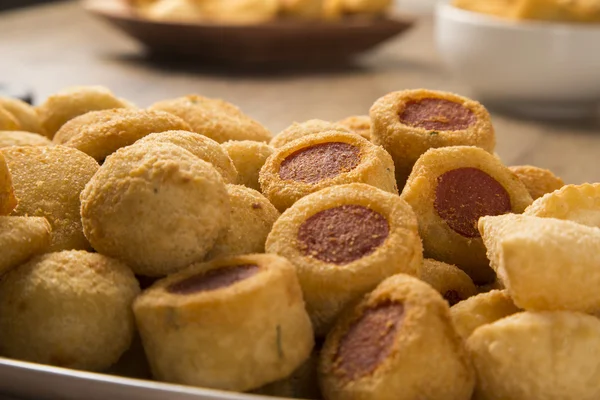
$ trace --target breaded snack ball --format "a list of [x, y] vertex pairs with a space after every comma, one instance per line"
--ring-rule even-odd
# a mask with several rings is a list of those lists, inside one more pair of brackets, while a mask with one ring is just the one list
[[531, 196], [521, 181], [506, 167], [492, 155], [477, 147], [457, 146], [428, 150], [417, 162], [400, 196], [412, 206], [419, 219], [419, 230], [424, 243], [425, 256], [457, 266], [467, 273], [477, 285], [493, 282], [495, 276], [489, 265], [484, 246], [477, 228], [478, 218], [488, 215], [499, 215], [509, 213], [522, 213], [532, 202]]
[[259, 174], [262, 167], [265, 163], [268, 157], [272, 155], [274, 151], [273, 147], [265, 143], [253, 141], [229, 141], [221, 144], [233, 162], [238, 173], [238, 178], [237, 183], [259, 191], [260, 191]]
[[321, 386], [325, 398], [331, 400], [404, 400], [425, 399], [470, 400], [475, 383], [474, 371], [460, 338], [453, 329], [446, 301], [431, 287], [414, 277], [399, 274], [385, 280], [356, 306], [348, 310], [336, 323], [335, 327], [328, 336], [321, 355], [319, 373]]
[[151, 133], [175, 130], [190, 130], [189, 125], [179, 118], [170, 113], [123, 108], [119, 109], [104, 110], [87, 113], [72, 119], [63, 125], [54, 137], [53, 142], [75, 148], [91, 156], [99, 162], [103, 161], [106, 157], [120, 148], [133, 144], [138, 140]]
[[15, 196], [14, 189], [12, 181], [11, 174], [4, 155], [0, 151], [0, 216], [10, 214], [14, 209], [17, 205], [18, 202]]
[[0, 107], [0, 130], [17, 130], [21, 129], [21, 126], [13, 115], [1, 106]]
[[178, 271], [204, 258], [213, 246], [219, 234], [229, 226], [230, 214], [229, 198], [222, 178], [213, 166], [180, 147], [169, 143], [143, 143], [122, 148], [109, 157], [81, 194], [81, 213], [85, 234], [96, 251], [126, 262], [136, 274], [159, 277]]
[[47, 251], [50, 245], [51, 239], [51, 226], [45, 218], [37, 217], [23, 217], [1, 216], [0, 221], [0, 277], [9, 270], [24, 263], [33, 256]]
[[337, 124], [344, 126], [354, 132], [358, 134], [367, 140], [371, 140], [371, 120], [370, 116], [364, 116], [352, 116], [337, 122]]
[[259, 253], [265, 253], [265, 243], [274, 223], [280, 215], [276, 208], [260, 193], [252, 189], [238, 185], [227, 185], [227, 192], [229, 196], [231, 207], [230, 227], [222, 232], [209, 254], [208, 259], [220, 257]]
[[477, 329], [468, 339], [467, 345], [477, 372], [477, 385], [474, 398], [484, 400], [563, 400], [567, 399], [592, 400], [600, 399], [600, 319], [592, 316], [573, 312], [549, 312], [537, 313], [525, 312], [513, 315]]
[[419, 157], [429, 149], [450, 146], [477, 146], [492, 154], [495, 147], [495, 136], [489, 113], [480, 103], [451, 93], [418, 89], [391, 93], [377, 100], [371, 109], [370, 114], [372, 122], [372, 141], [376, 144], [381, 145], [392, 155], [396, 168], [396, 174], [399, 186], [402, 187]]
[[0, 148], [15, 146], [50, 146], [54, 144], [46, 137], [36, 133], [32, 133], [23, 131], [0, 131]]
[[132, 304], [139, 291], [138, 284], [129, 268], [120, 262], [102, 255], [83, 251], [65, 251], [36, 257], [28, 263], [10, 271], [0, 282], [0, 354], [5, 357], [69, 368], [100, 371], [114, 364], [129, 347], [135, 331]]
[[63, 146], [26, 146], [24, 147], [10, 147], [2, 149], [12, 174], [15, 193], [19, 201], [17, 208], [13, 211], [13, 215], [45, 217], [52, 227], [52, 242], [49, 251], [72, 250], [90, 250], [90, 245], [83, 234], [80, 211], [80, 193], [91, 178], [98, 171], [99, 165], [94, 159], [79, 150]]
[[546, 194], [551, 193], [561, 188], [565, 185], [564, 181], [549, 170], [527, 165], [525, 166], [514, 166], [509, 168], [523, 183], [526, 187], [534, 200], [538, 199]]
[[191, 127], [193, 131], [206, 136], [220, 143], [232, 140], [249, 140], [263, 142], [269, 142], [272, 135], [265, 127], [245, 114], [238, 108], [232, 104], [220, 99], [212, 99], [195, 95], [189, 95], [184, 97], [156, 102], [149, 109], [169, 112], [185, 120]]
[[282, 131], [271, 140], [270, 145], [275, 148], [280, 148], [298, 139], [311, 135], [319, 134], [330, 131], [337, 131], [347, 133], [352, 133], [353, 131], [343, 125], [317, 119], [313, 119], [302, 123], [295, 123]]
[[430, 259], [425, 259], [417, 277], [430, 285], [439, 292], [448, 303], [452, 306], [477, 294], [477, 289], [470, 277], [456, 266]]
[[65, 123], [74, 118], [92, 111], [120, 108], [135, 108], [130, 103], [122, 99], [117, 98], [109, 89], [101, 86], [78, 86], [65, 89], [47, 98], [46, 101], [36, 108], [47, 137], [53, 138], [55, 134]]
[[275, 223], [266, 243], [266, 251], [285, 257], [295, 265], [309, 313], [318, 336], [325, 336], [343, 308], [377, 286], [381, 281], [394, 274], [404, 273], [416, 276], [422, 263], [422, 247], [418, 232], [416, 217], [410, 207], [397, 196], [364, 184], [352, 184], [331, 187], [307, 196], [286, 211]]
[[170, 131], [153, 133], [143, 138], [137, 143], [149, 143], [153, 142], [162, 143], [170, 143], [178, 146], [190, 152], [199, 158], [211, 164], [220, 174], [226, 183], [237, 183], [238, 174], [233, 162], [225, 150], [216, 141], [204, 136], [191, 131], [178, 131]]
[[0, 97], [0, 107], [12, 114], [17, 121], [20, 128], [24, 131], [34, 133], [43, 134], [45, 133], [38, 115], [34, 107], [18, 99], [4, 97]]
[[506, 290], [493, 290], [489, 292], [478, 294], [451, 307], [450, 311], [454, 326], [458, 334], [465, 340], [479, 327], [496, 321], [521, 311], [515, 304]]
[[162, 280], [146, 291], [135, 301], [134, 308], [137, 323], [154, 377], [158, 380], [196, 386], [238, 391], [248, 391], [287, 377], [309, 358], [314, 344], [313, 334], [293, 265], [279, 256], [262, 254], [222, 258], [208, 263], [198, 264]]
[[600, 183], [587, 183], [580, 185], [567, 185], [556, 191], [545, 195], [538, 199], [525, 210], [524, 215], [573, 221], [585, 225], [600, 228]]
[[519, 215], [505, 215], [493, 217], [485, 217], [480, 220], [479, 227], [493, 267], [517, 306], [523, 309], [532, 311], [549, 310], [563, 310], [593, 312], [600, 310], [600, 293], [597, 289], [600, 285], [600, 228], [590, 227], [570, 221]]
[[263, 193], [281, 212], [293, 205], [296, 201], [309, 194], [331, 186], [354, 183], [365, 183], [388, 192], [397, 194], [397, 188], [394, 176], [394, 167], [392, 159], [386, 151], [355, 134], [336, 131], [330, 131], [323, 133], [304, 137], [276, 150], [267, 160], [260, 173], [259, 180]]

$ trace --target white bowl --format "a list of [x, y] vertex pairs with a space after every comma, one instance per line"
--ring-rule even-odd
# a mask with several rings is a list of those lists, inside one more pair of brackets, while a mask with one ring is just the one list
[[528, 21], [511, 21], [463, 10], [446, 3], [439, 3], [436, 9], [436, 38], [438, 49], [443, 61], [452, 72], [472, 89], [474, 97], [486, 102], [499, 104], [524, 114], [557, 118], [582, 116], [597, 111], [600, 104], [600, 26], [590, 25]]

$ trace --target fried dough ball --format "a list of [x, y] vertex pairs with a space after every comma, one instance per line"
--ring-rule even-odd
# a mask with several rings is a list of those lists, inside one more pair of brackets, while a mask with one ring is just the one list
[[383, 146], [391, 155], [395, 163], [398, 185], [402, 188], [418, 158], [429, 149], [450, 146], [477, 146], [492, 154], [496, 143], [490, 115], [480, 103], [451, 93], [418, 89], [391, 93], [376, 101], [370, 111], [372, 123], [372, 143]]
[[79, 150], [63, 146], [27, 146], [25, 147], [10, 147], [2, 149], [12, 174], [15, 193], [19, 201], [17, 208], [13, 211], [13, 215], [45, 217], [52, 227], [52, 242], [49, 251], [72, 250], [87, 250], [91, 248], [83, 233], [80, 212], [80, 193], [91, 178], [98, 171], [99, 165], [94, 159]]
[[141, 139], [138, 143], [152, 143], [150, 142], [170, 143], [178, 146], [190, 152], [199, 158], [211, 164], [220, 174], [226, 183], [237, 183], [238, 177], [238, 173], [232, 160], [224, 149], [215, 141], [205, 136], [189, 131], [167, 131], [163, 132], [153, 133]]
[[18, 99], [4, 97], [0, 97], [0, 107], [12, 114], [17, 121], [20, 128], [24, 131], [33, 133], [44, 134], [44, 128], [43, 128], [39, 117], [36, 112], [34, 107]]
[[422, 247], [418, 232], [416, 217], [410, 207], [397, 196], [364, 184], [352, 184], [331, 187], [307, 196], [286, 211], [275, 223], [266, 243], [266, 252], [277, 254], [290, 260], [296, 267], [310, 316], [318, 336], [325, 336], [343, 308], [374, 288], [385, 278], [398, 273], [404, 273], [416, 276], [422, 263]]
[[10, 172], [6, 161], [4, 156], [0, 151], [0, 216], [10, 214], [14, 209], [17, 205], [17, 199], [15, 196], [14, 189]]
[[512, 172], [516, 174], [526, 187], [534, 200], [538, 199], [546, 194], [551, 193], [563, 187], [565, 184], [563, 180], [555, 175], [549, 170], [527, 165], [525, 166], [514, 166], [509, 168]]
[[132, 304], [139, 291], [137, 281], [127, 266], [103, 255], [81, 251], [64, 251], [36, 257], [28, 263], [10, 271], [0, 282], [0, 354], [6, 357], [69, 368], [98, 371], [108, 368], [129, 348], [135, 331]]
[[355, 134], [336, 131], [328, 131], [324, 133], [304, 137], [276, 150], [267, 160], [260, 173], [259, 180], [263, 193], [281, 212], [293, 205], [296, 201], [309, 194], [331, 186], [354, 183], [365, 183], [391, 193], [397, 194], [397, 188], [394, 176], [394, 167], [392, 159], [386, 151]]
[[487, 400], [563, 400], [567, 399], [596, 400], [600, 397], [600, 320], [592, 316], [571, 312], [549, 312], [537, 313], [525, 312], [513, 315], [477, 329], [468, 339], [467, 346], [472, 357], [477, 373], [476, 399]]
[[600, 311], [600, 293], [597, 289], [600, 284], [600, 228], [590, 227], [570, 221], [519, 215], [506, 215], [493, 217], [483, 217], [478, 224], [493, 267], [517, 306], [523, 309], [532, 311], [555, 310], [566, 310], [588, 312]]
[[189, 125], [179, 118], [170, 113], [123, 108], [90, 112], [74, 118], [63, 125], [54, 137], [53, 142], [75, 148], [89, 155], [100, 162], [118, 149], [132, 144], [150, 133], [177, 130], [190, 130]]
[[451, 307], [450, 311], [454, 326], [458, 334], [465, 340], [479, 327], [496, 321], [521, 311], [515, 304], [506, 290], [493, 290], [489, 292], [478, 294]]
[[600, 183], [587, 183], [580, 185], [567, 185], [556, 191], [548, 194], [537, 200], [525, 210], [524, 215], [573, 221], [585, 225], [600, 228]]
[[344, 126], [354, 132], [358, 134], [367, 140], [371, 140], [371, 120], [369, 116], [352, 116], [337, 122], [337, 124]]
[[430, 259], [425, 259], [419, 273], [419, 278], [430, 285], [439, 292], [448, 303], [452, 306], [477, 294], [477, 289], [470, 277], [456, 266]]
[[356, 306], [344, 313], [328, 336], [321, 355], [319, 372], [321, 386], [325, 398], [331, 400], [404, 400], [425, 399], [470, 400], [475, 383], [474, 371], [460, 338], [453, 329], [446, 301], [432, 287], [417, 279], [401, 273], [385, 280]]
[[237, 183], [259, 191], [261, 190], [259, 182], [259, 173], [269, 156], [273, 155], [274, 148], [266, 143], [251, 141], [229, 141], [221, 144], [233, 162], [238, 173], [238, 178]]
[[15, 146], [50, 146], [54, 144], [46, 137], [39, 134], [21, 131], [0, 131], [0, 148]]
[[249, 140], [263, 142], [270, 142], [272, 134], [259, 123], [246, 115], [238, 108], [232, 104], [220, 99], [212, 99], [195, 95], [189, 95], [184, 97], [156, 102], [149, 109], [169, 112], [180, 117], [190, 125], [193, 131], [204, 135], [220, 143], [232, 140]]
[[15, 117], [9, 112], [2, 107], [0, 105], [0, 130], [17, 130], [21, 129], [21, 127]]
[[247, 187], [236, 185], [227, 185], [227, 192], [229, 196], [231, 207], [230, 227], [220, 235], [207, 258], [211, 259], [219, 257], [259, 253], [265, 253], [265, 243], [274, 223], [280, 215], [276, 208], [260, 193]]
[[137, 144], [120, 149], [107, 158], [104, 164], [86, 186], [81, 195], [81, 210], [84, 232], [96, 251], [126, 262], [136, 274], [157, 277], [176, 272], [205, 257], [216, 241], [219, 234], [229, 226], [230, 208], [227, 192], [221, 176], [212, 165], [198, 158], [183, 148], [169, 143], [150, 142]]
[[353, 131], [343, 125], [317, 119], [313, 119], [302, 123], [295, 123], [282, 131], [271, 140], [270, 145], [276, 148], [282, 147], [300, 138], [311, 135], [319, 134], [330, 131], [335, 131], [347, 133], [353, 133]]
[[457, 266], [467, 273], [476, 284], [491, 283], [495, 278], [494, 272], [489, 268], [489, 261], [477, 227], [479, 218], [488, 215], [497, 215], [509, 213], [522, 213], [532, 202], [531, 197], [522, 182], [506, 167], [491, 154], [478, 147], [457, 146], [429, 150], [417, 161], [402, 193], [401, 197], [412, 206], [419, 219], [419, 227], [424, 246], [425, 256]]
[[117, 98], [109, 89], [101, 86], [78, 86], [65, 89], [47, 98], [46, 101], [37, 107], [37, 112], [46, 134], [49, 138], [53, 138], [55, 134], [65, 123], [74, 118], [92, 111], [120, 108], [135, 108], [130, 103], [122, 99]]
[[0, 250], [0, 276], [9, 270], [22, 264], [33, 256], [44, 252], [49, 248], [51, 240], [51, 226], [45, 218], [37, 217], [22, 217], [2, 216], [0, 219]]
[[169, 382], [228, 390], [249, 391], [288, 376], [310, 357], [314, 342], [312, 328], [304, 307], [301, 290], [292, 263], [278, 256], [261, 254], [222, 258], [205, 264], [196, 264], [185, 270], [160, 281], [135, 300], [134, 311], [147, 356], [156, 379]]

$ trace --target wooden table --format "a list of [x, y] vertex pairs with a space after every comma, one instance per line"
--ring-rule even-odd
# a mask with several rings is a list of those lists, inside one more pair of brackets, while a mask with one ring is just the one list
[[[405, 36], [392, 41], [360, 60], [355, 68], [317, 73], [236, 74], [213, 70], [207, 71], [198, 66], [157, 66], [145, 61], [138, 45], [103, 23], [88, 15], [73, 1], [0, 14], [0, 80], [27, 84], [35, 89], [39, 99], [66, 86], [81, 84], [98, 84], [105, 85], [141, 106], [146, 106], [157, 100], [195, 92], [210, 97], [221, 97], [234, 103], [276, 132], [293, 122], [316, 118], [335, 120], [354, 114], [365, 114], [376, 99], [385, 93], [401, 89], [421, 87], [454, 91], [468, 96], [470, 90], [443, 71], [435, 52], [431, 21], [425, 17], [415, 29]], [[600, 181], [600, 168], [596, 165], [600, 157], [600, 120], [572, 125], [523, 120], [493, 112], [498, 139], [498, 152], [508, 165], [531, 164], [552, 169], [570, 183]]]

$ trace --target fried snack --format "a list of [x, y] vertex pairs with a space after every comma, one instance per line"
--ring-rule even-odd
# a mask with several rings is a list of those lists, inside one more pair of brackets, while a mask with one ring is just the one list
[[213, 166], [180, 147], [169, 143], [150, 142], [138, 144], [123, 148], [108, 157], [98, 172], [86, 186], [81, 195], [81, 210], [84, 233], [94, 248], [99, 252], [126, 262], [136, 274], [157, 277], [176, 272], [205, 257], [216, 241], [219, 234], [229, 226], [230, 208], [227, 192], [221, 177]]
[[156, 0], [151, 3], [141, 4], [138, 6], [137, 11], [140, 15], [151, 20], [166, 21], [184, 21], [197, 22], [205, 19], [205, 16], [201, 9], [199, 2], [194, 0]]
[[53, 143], [46, 137], [39, 134], [21, 131], [0, 131], [0, 148], [15, 146], [51, 146]]
[[279, 10], [280, 0], [203, 0], [195, 2], [207, 20], [215, 22], [224, 22], [234, 24], [252, 24], [264, 22], [274, 19], [277, 15]]
[[528, 190], [533, 200], [535, 200], [545, 195], [561, 188], [565, 185], [564, 181], [555, 175], [549, 170], [527, 165], [525, 166], [518, 166], [508, 167], [521, 180]]
[[149, 109], [169, 112], [185, 120], [195, 132], [202, 134], [220, 143], [232, 140], [249, 140], [263, 142], [269, 142], [272, 134], [258, 122], [245, 115], [241, 110], [232, 104], [220, 99], [212, 99], [195, 95], [189, 95], [184, 97], [157, 102]]
[[357, 14], [381, 14], [386, 12], [390, 7], [393, 3], [393, 0], [343, 0], [343, 9], [346, 13]]
[[394, 164], [389, 154], [380, 147], [355, 134], [335, 131], [329, 131], [324, 133], [304, 137], [276, 150], [267, 160], [260, 173], [259, 180], [263, 193], [280, 211], [284, 211], [301, 198], [309, 194], [331, 186], [353, 183], [365, 183], [388, 192], [396, 194], [397, 188], [394, 176]]
[[591, 184], [587, 183], [580, 185], [568, 185], [552, 193], [548, 194], [537, 200], [525, 210], [524, 215], [573, 221], [585, 225], [600, 228], [600, 183]]
[[358, 134], [367, 140], [371, 140], [371, 120], [369, 116], [351, 116], [336, 123], [345, 127]]
[[351, 184], [331, 187], [305, 197], [290, 208], [276, 221], [266, 243], [266, 252], [280, 255], [291, 261], [296, 267], [309, 313], [318, 336], [324, 336], [344, 307], [373, 289], [385, 278], [398, 273], [404, 273], [416, 276], [422, 263], [422, 247], [418, 232], [416, 217], [408, 205], [398, 197], [364, 184]]
[[313, 351], [309, 358], [297, 369], [288, 377], [282, 380], [271, 383], [251, 392], [254, 394], [291, 399], [322, 399], [318, 384], [318, 375], [317, 371], [319, 358], [319, 352]]
[[33, 133], [44, 134], [44, 130], [39, 117], [34, 107], [18, 99], [4, 97], [0, 97], [0, 107], [12, 114], [18, 123], [19, 126], [22, 130]]
[[276, 148], [282, 147], [298, 139], [311, 135], [319, 134], [330, 131], [335, 131], [347, 133], [352, 133], [353, 131], [343, 125], [317, 119], [313, 119], [302, 123], [295, 123], [282, 131], [271, 140], [270, 145]]
[[211, 164], [221, 175], [225, 183], [236, 183], [238, 175], [237, 171], [232, 160], [224, 149], [215, 141], [205, 136], [189, 131], [167, 131], [163, 132], [153, 133], [141, 139], [138, 143], [149, 143], [153, 142], [170, 143], [178, 146], [190, 152], [199, 158]]
[[101, 86], [78, 86], [65, 89], [47, 98], [45, 102], [37, 107], [37, 112], [46, 134], [49, 138], [53, 138], [55, 134], [65, 123], [74, 118], [92, 111], [120, 108], [135, 108], [130, 103], [122, 99], [117, 98], [110, 90]]
[[17, 130], [21, 129], [21, 127], [15, 117], [9, 112], [2, 107], [0, 105], [0, 130]]
[[401, 197], [412, 206], [419, 219], [419, 226], [426, 257], [438, 260], [458, 266], [470, 276], [476, 284], [484, 284], [492, 282], [495, 277], [486, 257], [486, 252], [477, 227], [478, 218], [487, 215], [496, 215], [510, 213], [522, 213], [532, 201], [531, 197], [522, 182], [506, 167], [492, 155], [477, 147], [458, 146], [429, 150], [417, 161], [402, 193]]
[[18, 204], [17, 198], [15, 196], [11, 175], [6, 161], [4, 156], [0, 151], [0, 216], [10, 214]]
[[19, 201], [17, 208], [13, 211], [13, 215], [45, 217], [52, 227], [52, 241], [49, 251], [72, 250], [87, 250], [91, 248], [83, 233], [80, 212], [80, 193], [91, 178], [98, 171], [99, 165], [95, 160], [79, 150], [63, 146], [28, 146], [24, 147], [10, 147], [2, 149], [12, 174], [14, 187], [16, 196]]
[[495, 136], [489, 113], [480, 103], [451, 93], [419, 89], [391, 93], [376, 101], [370, 111], [372, 123], [372, 142], [381, 145], [392, 155], [396, 168], [396, 176], [400, 187], [402, 187], [419, 157], [429, 149], [451, 146], [477, 146], [492, 154], [495, 147]]
[[219, 257], [232, 256], [265, 252], [265, 243], [274, 223], [280, 215], [276, 208], [260, 193], [247, 187], [236, 185], [227, 185], [227, 191], [230, 200], [231, 208], [230, 227], [221, 234], [206, 259], [213, 259]]
[[415, 278], [400, 273], [385, 280], [356, 306], [343, 315], [327, 338], [321, 356], [319, 372], [321, 386], [325, 398], [331, 400], [402, 400], [425, 399], [470, 400], [475, 383], [474, 371], [461, 340], [452, 327], [447, 303], [430, 286]]
[[189, 125], [181, 119], [171, 114], [164, 112], [151, 111], [123, 108], [90, 112], [74, 118], [64, 124], [52, 139], [55, 143], [75, 148], [89, 155], [101, 163], [105, 158], [120, 148], [133, 144], [138, 140], [151, 133], [175, 130], [190, 130]]
[[323, 9], [325, 0], [279, 0], [281, 8], [281, 12], [285, 15], [290, 16], [303, 18], [316, 19], [323, 17]]
[[262, 167], [265, 163], [269, 156], [273, 155], [274, 148], [266, 143], [251, 141], [229, 141], [221, 144], [233, 162], [238, 173], [237, 183], [259, 191], [261, 190], [259, 182], [259, 174]]
[[134, 276], [126, 265], [102, 255], [83, 251], [65, 251], [36, 257], [28, 263], [10, 271], [0, 282], [0, 354], [6, 357], [69, 368], [98, 371], [108, 368], [129, 348], [134, 334], [134, 320], [131, 308], [134, 298], [139, 294], [139, 288]]
[[470, 277], [456, 266], [430, 259], [425, 259], [420, 269], [418, 277], [422, 280], [427, 283], [440, 293], [447, 302], [452, 306], [477, 294], [477, 289]]
[[450, 312], [456, 332], [465, 340], [479, 327], [496, 321], [521, 311], [514, 303], [506, 290], [492, 290], [492, 291], [474, 296], [451, 307]]
[[51, 226], [45, 218], [35, 217], [22, 217], [2, 216], [0, 219], [0, 250], [0, 276], [7, 272], [7, 271], [24, 263], [33, 256], [44, 252], [49, 248], [51, 239]]
[[500, 320], [492, 324], [480, 327], [468, 338], [467, 345], [477, 372], [477, 385], [474, 398], [484, 400], [563, 400], [567, 399], [590, 400], [600, 399], [600, 320], [592, 316], [571, 312], [547, 312], [539, 313], [523, 312]]
[[590, 227], [569, 221], [518, 215], [493, 216], [480, 219], [479, 227], [493, 267], [518, 307], [531, 311], [550, 310], [565, 310], [591, 312], [600, 311], [600, 292], [596, 289], [600, 283], [600, 228]]
[[255, 389], [288, 376], [310, 357], [314, 342], [311, 325], [305, 310], [301, 291], [293, 266], [281, 257], [263, 254], [222, 258], [209, 263], [198, 264], [160, 281], [141, 295], [133, 305], [138, 326], [154, 377], [163, 381], [228, 390], [246, 391]]

